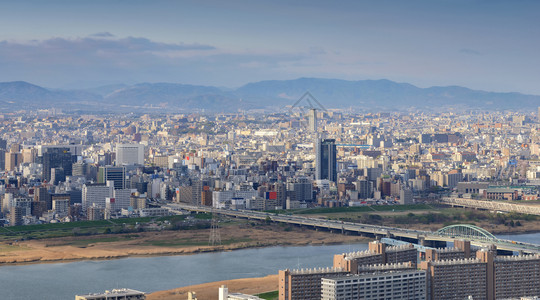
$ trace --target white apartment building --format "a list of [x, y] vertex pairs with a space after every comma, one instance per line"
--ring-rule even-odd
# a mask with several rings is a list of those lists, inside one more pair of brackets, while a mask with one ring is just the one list
[[337, 300], [368, 299], [419, 300], [426, 300], [426, 271], [408, 270], [406, 271], [395, 271], [344, 276], [332, 278], [322, 278], [321, 283], [322, 300]]

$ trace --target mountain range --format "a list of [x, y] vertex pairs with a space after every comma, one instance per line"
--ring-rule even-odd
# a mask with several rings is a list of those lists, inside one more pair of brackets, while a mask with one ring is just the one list
[[87, 89], [49, 89], [22, 81], [10, 82], [0, 82], [0, 108], [3, 112], [24, 109], [42, 109], [55, 107], [75, 111], [152, 111], [187, 112], [204, 110], [211, 112], [234, 112], [239, 110], [260, 109], [276, 109], [294, 104], [307, 90], [326, 109], [341, 108], [353, 108], [365, 110], [397, 110], [414, 108], [429, 109], [463, 108], [493, 110], [509, 109], [517, 110], [540, 106], [540, 96], [517, 93], [499, 93], [476, 90], [455, 86], [420, 88], [407, 83], [399, 83], [388, 80], [372, 80], [350, 81], [334, 79], [310, 78], [300, 78], [293, 80], [275, 80], [250, 83], [236, 89], [225, 89], [216, 87], [169, 83], [144, 83], [132, 85], [116, 84]]

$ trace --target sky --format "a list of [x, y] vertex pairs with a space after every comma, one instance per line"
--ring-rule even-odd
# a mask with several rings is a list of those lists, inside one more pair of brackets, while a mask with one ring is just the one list
[[457, 85], [482, 90], [504, 92], [517, 92], [540, 95], [540, 1], [530, 0], [371, 0], [336, 1], [254, 0], [200, 1], [80, 0], [0, 0], [0, 81], [25, 81], [51, 88], [83, 88], [115, 83], [170, 82], [235, 88], [250, 82], [265, 80], [283, 80], [304, 77], [336, 78], [349, 80], [384, 79], [410, 83], [420, 87]]

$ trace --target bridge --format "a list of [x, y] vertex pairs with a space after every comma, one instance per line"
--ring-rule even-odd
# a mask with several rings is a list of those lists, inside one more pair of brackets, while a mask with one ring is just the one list
[[173, 211], [186, 210], [195, 212], [216, 213], [233, 217], [285, 223], [316, 229], [322, 229], [345, 234], [356, 234], [373, 237], [379, 239], [385, 237], [410, 242], [429, 247], [444, 247], [447, 242], [452, 242], [457, 239], [465, 239], [470, 241], [472, 245], [480, 247], [487, 247], [493, 244], [496, 245], [498, 250], [527, 253], [540, 253], [540, 245], [526, 243], [509, 240], [499, 239], [487, 231], [479, 227], [471, 225], [450, 225], [435, 232], [392, 227], [339, 221], [293, 215], [273, 214], [264, 212], [244, 210], [236, 210], [214, 209], [210, 207], [183, 205], [184, 204], [170, 204], [166, 207]]
[[497, 201], [481, 200], [468, 199], [464, 198], [458, 198], [444, 197], [439, 200], [439, 203], [453, 206], [487, 210], [493, 211], [510, 212], [515, 212], [525, 214], [540, 215], [540, 205], [530, 205], [510, 203]]

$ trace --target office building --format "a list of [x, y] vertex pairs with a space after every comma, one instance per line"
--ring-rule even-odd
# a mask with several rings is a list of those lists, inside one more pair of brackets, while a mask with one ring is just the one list
[[313, 201], [313, 190], [311, 181], [305, 177], [299, 177], [291, 180], [287, 184], [287, 195], [291, 201], [308, 202]]
[[8, 171], [12, 171], [16, 169], [22, 162], [22, 154], [18, 152], [5, 152], [5, 170]]
[[411, 189], [407, 188], [402, 188], [400, 191], [400, 201], [399, 199], [400, 204], [406, 205], [409, 204], [413, 204], [414, 202], [413, 197], [413, 193]]
[[72, 165], [76, 157], [71, 155], [69, 148], [58, 147], [49, 147], [41, 149], [43, 152], [41, 157], [38, 160], [40, 159], [43, 165], [42, 181], [50, 182], [53, 176], [52, 172], [60, 174], [60, 170], [61, 168], [64, 177], [72, 175]]
[[319, 139], [316, 144], [316, 180], [326, 179], [337, 183], [337, 164], [335, 139]]
[[116, 166], [131, 165], [144, 165], [144, 144], [116, 144]]
[[68, 198], [62, 199], [53, 199], [52, 202], [54, 212], [59, 216], [57, 217], [64, 217], [68, 215], [69, 211], [69, 195]]
[[47, 187], [45, 186], [39, 186], [41, 187], [36, 187], [34, 191], [34, 201], [37, 201], [42, 202], [46, 204], [46, 208], [47, 210], [52, 209], [52, 199]]
[[94, 203], [93, 205], [86, 208], [86, 212], [87, 220], [102, 220], [104, 217], [104, 208], [97, 206]]
[[125, 167], [103, 166], [105, 167], [99, 167], [98, 174], [98, 183], [107, 183], [107, 181], [114, 181], [114, 190], [121, 189], [126, 189], [126, 171]]
[[309, 131], [313, 133], [316, 133], [317, 131], [317, 110], [313, 108], [311, 109], [310, 109], [308, 113], [309, 127]]
[[96, 206], [101, 208], [105, 208], [106, 198], [113, 197], [113, 193], [114, 189], [111, 181], [106, 184], [87, 184], [83, 185], [82, 192], [82, 202], [83, 210], [91, 206]]

